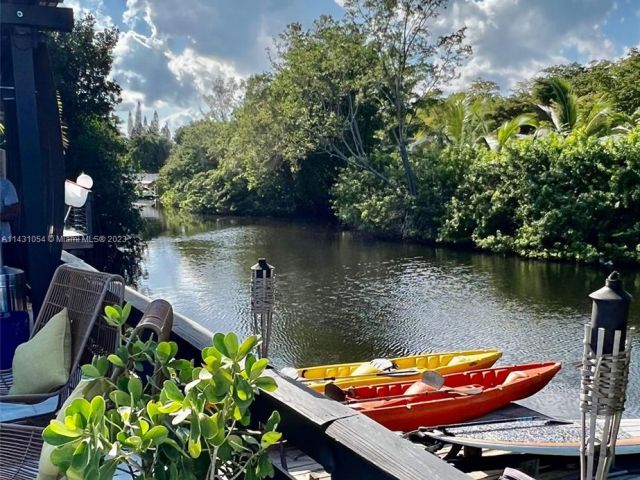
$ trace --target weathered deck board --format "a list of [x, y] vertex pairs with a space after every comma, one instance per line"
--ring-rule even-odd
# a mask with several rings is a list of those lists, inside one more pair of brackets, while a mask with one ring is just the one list
[[300, 450], [298, 448], [287, 446], [284, 449], [286, 467], [282, 464], [281, 453], [280, 449], [275, 449], [270, 452], [270, 457], [274, 465], [281, 470], [282, 474], [291, 480], [331, 480], [331, 475], [325, 471], [323, 467]]
[[378, 424], [367, 417], [358, 416], [343, 419], [333, 422], [327, 429], [327, 435], [334, 440], [337, 444], [346, 448], [336, 450], [336, 468], [332, 473], [340, 474], [345, 478], [358, 478], [362, 466], [354, 465], [342, 452], [347, 451], [356, 453], [363, 459], [369, 463], [370, 471], [374, 472], [378, 470], [386, 472], [395, 478], [418, 479], [425, 479], [425, 472], [429, 472], [429, 480], [449, 480], [466, 478], [459, 471], [442, 462], [439, 458], [426, 452], [420, 447], [385, 429], [381, 430]]
[[426, 472], [431, 480], [468, 480], [466, 476], [440, 459], [383, 427], [367, 417], [345, 406], [311, 390], [290, 379], [281, 377], [274, 371], [270, 371], [279, 388], [268, 395], [261, 395], [254, 414], [260, 419], [267, 419], [273, 409], [279, 410], [283, 418], [280, 428], [286, 439], [322, 464], [334, 479], [380, 478], [416, 480], [425, 478]]

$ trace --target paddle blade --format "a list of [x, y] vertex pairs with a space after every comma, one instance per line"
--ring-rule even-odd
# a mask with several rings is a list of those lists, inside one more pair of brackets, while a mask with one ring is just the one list
[[370, 364], [382, 372], [390, 370], [394, 368], [394, 364], [390, 360], [382, 358], [376, 358], [378, 359], [371, 360]]
[[422, 376], [422, 382], [429, 386], [434, 388], [438, 390], [442, 388], [445, 382], [444, 377], [436, 371], [425, 371]]
[[299, 378], [298, 370], [293, 367], [285, 367], [279, 370], [279, 372], [283, 375], [287, 377], [296, 380]]
[[345, 401], [347, 397], [346, 393], [339, 387], [333, 383], [328, 383], [325, 386], [324, 394], [329, 398], [341, 402]]

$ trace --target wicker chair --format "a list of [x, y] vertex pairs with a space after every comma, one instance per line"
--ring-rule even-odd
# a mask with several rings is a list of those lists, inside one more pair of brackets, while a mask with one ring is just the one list
[[[43, 444], [42, 435], [43, 427], [0, 423], [0, 480], [32, 480], [37, 477], [39, 461]], [[169, 340], [173, 322], [173, 313], [171, 305], [163, 300], [154, 300], [147, 308], [135, 330], [138, 337], [147, 338], [151, 335], [155, 336], [158, 342]]]
[[28, 404], [38, 403], [58, 395], [57, 410], [80, 380], [80, 365], [91, 361], [93, 354], [105, 351], [113, 351], [118, 342], [117, 330], [98, 320], [106, 305], [122, 305], [124, 293], [124, 281], [120, 276], [78, 269], [63, 264], [56, 270], [31, 334], [31, 338], [56, 314], [66, 307], [68, 311], [71, 328], [72, 346], [72, 358], [69, 379], [66, 384], [55, 390], [46, 393], [26, 395], [9, 395], [9, 390], [13, 382], [13, 375], [11, 370], [0, 371], [0, 402]]

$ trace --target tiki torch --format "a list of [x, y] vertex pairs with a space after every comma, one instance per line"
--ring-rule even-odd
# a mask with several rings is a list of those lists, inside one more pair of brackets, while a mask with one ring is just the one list
[[627, 333], [629, 308], [632, 296], [624, 290], [619, 273], [614, 271], [606, 280], [605, 286], [589, 295], [593, 301], [591, 321], [585, 325], [585, 329], [580, 401], [582, 434], [581, 439], [581, 480], [602, 480], [606, 479], [615, 455], [615, 449], [621, 418], [624, 408], [628, 378], [631, 344], [630, 337]]
[[259, 353], [261, 358], [267, 357], [272, 327], [272, 321], [274, 297], [274, 267], [268, 264], [264, 258], [260, 258], [257, 263], [251, 267], [251, 309], [253, 320], [253, 327], [254, 333], [261, 336], [262, 342]]

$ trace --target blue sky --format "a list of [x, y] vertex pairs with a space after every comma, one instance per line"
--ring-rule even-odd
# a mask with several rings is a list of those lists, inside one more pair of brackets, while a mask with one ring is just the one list
[[[114, 24], [120, 28], [121, 36], [116, 52], [113, 76], [123, 87], [123, 100], [118, 113], [123, 119], [139, 99], [148, 117], [154, 109], [174, 128], [200, 116], [203, 95], [207, 92], [211, 79], [219, 75], [243, 77], [269, 69], [269, 63], [266, 51], [275, 36], [289, 23], [295, 21], [308, 25], [321, 14], [342, 15], [340, 0], [67, 0], [64, 5], [75, 7], [76, 15], [92, 11], [101, 25]], [[496, 81], [505, 93], [519, 81], [529, 77], [550, 65], [572, 61], [587, 62], [599, 59], [620, 57], [631, 47], [640, 47], [640, 0], [452, 0], [434, 28], [439, 31], [446, 32], [466, 25], [468, 39], [475, 53], [461, 70], [459, 78], [446, 87], [450, 90], [462, 88], [478, 77]]]

